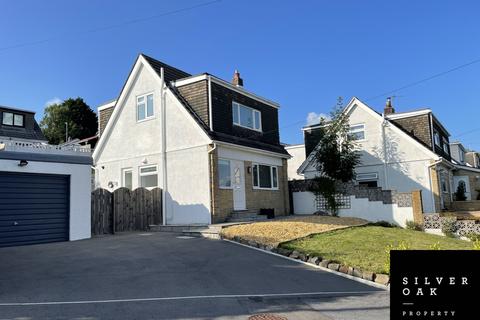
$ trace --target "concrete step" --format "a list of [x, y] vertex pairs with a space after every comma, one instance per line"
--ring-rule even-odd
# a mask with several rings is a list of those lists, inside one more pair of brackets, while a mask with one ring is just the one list
[[222, 230], [222, 226], [218, 225], [208, 225], [210, 226], [198, 227], [193, 227], [183, 230], [182, 233], [184, 235], [191, 236], [208, 238], [213, 239], [220, 239], [220, 231]]

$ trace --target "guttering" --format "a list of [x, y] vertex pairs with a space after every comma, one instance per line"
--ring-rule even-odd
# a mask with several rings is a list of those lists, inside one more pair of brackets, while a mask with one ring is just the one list
[[217, 143], [213, 142], [213, 148], [210, 150], [208, 152], [210, 163], [210, 206], [211, 204], [210, 213], [210, 224], [211, 224], [213, 220], [214, 208], [216, 199], [215, 198], [215, 194], [213, 184], [213, 179], [215, 179], [213, 165], [214, 165], [213, 158], [213, 153], [217, 148]]
[[254, 153], [272, 155], [270, 156], [275, 156], [287, 159], [291, 158], [291, 156], [286, 154], [278, 153], [270, 151], [263, 150], [250, 147], [244, 146], [239, 145], [226, 142], [218, 141], [214, 140], [216, 141], [213, 142], [219, 145], [223, 145], [236, 149], [245, 150], [245, 149]]
[[385, 114], [382, 114], [383, 121], [381, 126], [382, 130], [382, 139], [384, 158], [383, 156], [384, 167], [385, 187], [385, 189], [389, 189], [388, 177], [387, 160], [387, 154], [386, 137], [385, 128], [388, 124], [388, 122], [385, 117]]

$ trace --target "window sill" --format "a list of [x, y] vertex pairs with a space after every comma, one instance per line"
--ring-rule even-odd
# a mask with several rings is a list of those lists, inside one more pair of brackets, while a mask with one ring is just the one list
[[140, 123], [156, 119], [156, 117], [154, 116], [153, 116], [140, 120], [135, 121], [138, 123]]
[[277, 191], [279, 190], [278, 186], [277, 188], [265, 188], [257, 187], [253, 187], [254, 190], [258, 190], [271, 191]]
[[264, 132], [260, 129], [256, 129], [248, 127], [235, 123], [233, 123], [233, 125], [238, 127], [250, 130], [255, 131], [259, 133], [263, 133]]

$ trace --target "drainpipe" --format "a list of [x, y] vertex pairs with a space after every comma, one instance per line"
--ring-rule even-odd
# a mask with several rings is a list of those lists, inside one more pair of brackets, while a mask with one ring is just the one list
[[388, 190], [389, 188], [388, 178], [387, 161], [387, 154], [386, 137], [385, 128], [388, 124], [388, 123], [385, 117], [385, 114], [382, 114], [383, 119], [382, 126], [382, 142], [383, 146], [384, 162], [384, 173], [385, 185], [385, 189]]
[[[430, 168], [434, 166], [435, 166], [435, 170], [437, 173], [437, 165], [442, 162], [443, 162], [443, 159], [441, 157], [440, 159], [429, 165], [428, 166], [429, 182], [430, 189], [432, 194], [432, 207], [434, 211], [435, 209], [435, 197], [434, 193], [432, 189], [432, 178]], [[437, 181], [438, 179], [438, 172], [437, 174]], [[440, 189], [439, 191], [441, 191]]]
[[213, 210], [215, 202], [215, 191], [213, 186], [213, 182], [215, 178], [213, 174], [214, 173], [213, 164], [214, 166], [213, 157], [213, 153], [216, 149], [217, 148], [217, 144], [215, 143], [213, 143], [213, 147], [212, 149], [208, 151], [210, 162], [211, 167], [210, 168], [210, 186], [211, 206], [211, 219], [210, 223], [212, 223], [213, 219], [212, 218], [213, 214]]
[[162, 67], [160, 71], [161, 75], [160, 101], [161, 117], [161, 127], [162, 143], [161, 147], [162, 159], [162, 176], [163, 180], [162, 197], [162, 224], [166, 225], [167, 218], [166, 220], [167, 213], [166, 198], [168, 188], [167, 181], [167, 168], [166, 145], [166, 109], [164, 97], [165, 92], [164, 91], [164, 84], [165, 86], [164, 77], [164, 68]]

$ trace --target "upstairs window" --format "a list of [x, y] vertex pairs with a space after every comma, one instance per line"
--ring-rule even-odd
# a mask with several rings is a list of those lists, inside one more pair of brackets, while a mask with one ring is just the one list
[[464, 163], [465, 161], [465, 157], [464, 153], [460, 148], [459, 152], [460, 160], [461, 163]]
[[153, 94], [146, 94], [148, 95], [137, 96], [137, 121], [140, 121], [148, 119], [153, 117], [154, 115]]
[[232, 111], [233, 123], [236, 125], [258, 131], [261, 131], [262, 126], [261, 121], [261, 112], [259, 111], [235, 102], [233, 102], [232, 107]]
[[435, 145], [439, 147], [441, 146], [440, 137], [439, 133], [435, 131], [434, 134], [434, 141]]
[[446, 154], [450, 154], [449, 145], [449, 144], [446, 138], [444, 136], [443, 138], [443, 149]]
[[357, 124], [359, 125], [354, 125], [350, 126], [350, 130], [349, 135], [350, 140], [357, 141], [365, 140], [365, 125], [363, 124]]
[[12, 126], [23, 127], [24, 125], [24, 115], [11, 113], [12, 112], [3, 112], [3, 116], [2, 123], [4, 125], [8, 125]]
[[278, 176], [277, 167], [273, 166], [264, 165], [256, 164], [252, 164], [253, 174], [253, 187], [256, 189], [278, 189]]

